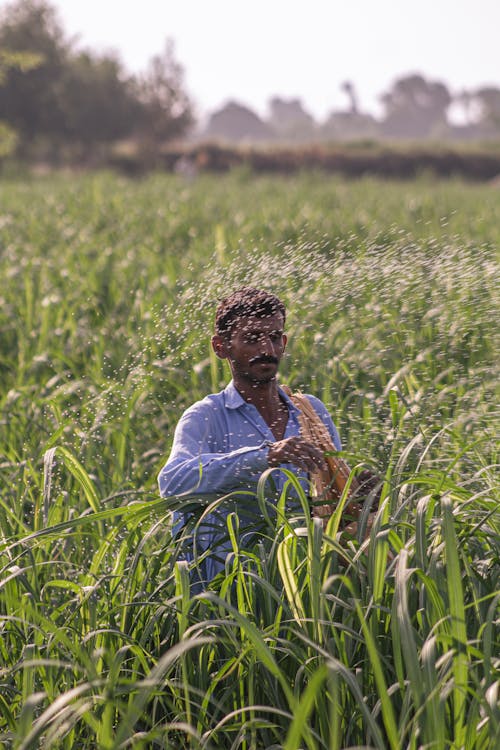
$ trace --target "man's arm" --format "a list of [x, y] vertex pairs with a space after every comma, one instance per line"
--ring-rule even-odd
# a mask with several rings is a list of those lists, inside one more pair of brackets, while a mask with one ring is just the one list
[[[298, 435], [275, 442], [264, 441], [255, 445], [242, 447], [229, 452], [220, 451], [221, 435], [216, 436], [217, 430], [211, 418], [211, 412], [197, 405], [186, 411], [176, 427], [171, 453], [158, 478], [160, 493], [163, 497], [182, 494], [203, 494], [228, 492], [235, 489], [255, 491], [260, 476], [268, 468], [283, 465], [290, 465], [308, 473], [312, 473], [319, 468], [325, 468], [323, 453], [315, 446]], [[327, 412], [323, 408], [335, 430]]]
[[211, 424], [210, 411], [191, 408], [184, 414], [176, 427], [172, 449], [168, 460], [158, 476], [160, 494], [164, 497], [181, 494], [201, 494], [227, 492], [236, 489], [254, 489], [261, 475], [269, 466], [267, 458], [269, 449], [268, 443], [263, 442], [254, 446], [243, 447], [229, 452], [222, 452], [217, 444], [213, 423]]

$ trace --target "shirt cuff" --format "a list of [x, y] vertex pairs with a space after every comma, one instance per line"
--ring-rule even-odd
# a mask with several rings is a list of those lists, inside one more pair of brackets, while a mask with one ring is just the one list
[[241, 448], [234, 452], [240, 455], [239, 464], [240, 468], [247, 471], [260, 474], [269, 468], [268, 457], [269, 448], [273, 443], [267, 440], [258, 445]]

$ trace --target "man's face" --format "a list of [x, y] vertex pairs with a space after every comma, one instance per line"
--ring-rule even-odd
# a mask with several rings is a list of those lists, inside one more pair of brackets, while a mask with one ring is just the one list
[[283, 330], [284, 323], [282, 314], [278, 313], [272, 316], [262, 317], [249, 316], [237, 319], [233, 325], [230, 336], [214, 336], [212, 341], [215, 352], [220, 357], [228, 359], [233, 377], [235, 381], [242, 380], [256, 384], [268, 382], [275, 378], [278, 370], [279, 363], [284, 352], [287, 340]]

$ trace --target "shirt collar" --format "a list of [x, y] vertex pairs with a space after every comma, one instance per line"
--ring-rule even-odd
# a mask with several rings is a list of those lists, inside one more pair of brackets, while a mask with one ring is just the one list
[[232, 379], [223, 391], [224, 397], [224, 401], [225, 407], [230, 409], [234, 409], [238, 408], [246, 403], [239, 392], [236, 388]]
[[[226, 408], [232, 409], [236, 409], [246, 404], [246, 402], [236, 388], [232, 379], [223, 391], [224, 397], [224, 403]], [[294, 404], [284, 391], [278, 386], [279, 393], [287, 405], [290, 413], [298, 413], [299, 409]]]

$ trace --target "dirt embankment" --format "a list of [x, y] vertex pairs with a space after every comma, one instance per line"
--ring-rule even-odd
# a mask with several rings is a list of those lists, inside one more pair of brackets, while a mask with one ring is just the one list
[[410, 179], [425, 173], [431, 173], [438, 177], [460, 177], [473, 180], [486, 181], [500, 179], [500, 148], [495, 147], [491, 149], [447, 147], [436, 148], [420, 146], [402, 148], [389, 146], [357, 147], [353, 146], [267, 149], [230, 147], [207, 143], [191, 147], [171, 148], [144, 160], [139, 153], [116, 154], [110, 158], [108, 166], [131, 175], [144, 173], [152, 169], [178, 172], [190, 177], [199, 172], [224, 172], [243, 167], [257, 173], [289, 174], [302, 170], [321, 170], [353, 178], [369, 175], [389, 178]]

